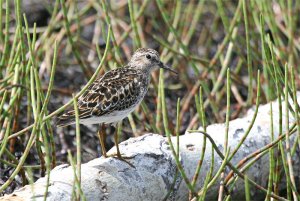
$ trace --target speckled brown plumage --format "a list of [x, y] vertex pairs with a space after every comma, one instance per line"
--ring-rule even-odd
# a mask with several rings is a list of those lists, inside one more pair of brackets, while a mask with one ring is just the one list
[[[116, 123], [124, 118], [137, 107], [146, 94], [150, 80], [150, 73], [158, 66], [172, 71], [160, 61], [158, 53], [154, 49], [141, 48], [136, 51], [127, 66], [109, 71], [94, 81], [89, 87], [78, 99], [79, 117], [79, 121], [81, 124], [112, 123]], [[58, 126], [64, 126], [74, 124], [75, 120], [75, 116], [74, 109], [65, 113], [59, 117]]]

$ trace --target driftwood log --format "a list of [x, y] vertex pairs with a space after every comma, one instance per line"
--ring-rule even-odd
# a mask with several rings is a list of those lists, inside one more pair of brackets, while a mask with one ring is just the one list
[[[132, 138], [119, 144], [122, 153], [128, 157], [133, 157], [127, 160], [136, 167], [134, 168], [122, 161], [112, 158], [97, 158], [81, 166], [81, 184], [82, 190], [87, 200], [164, 200], [173, 186], [173, 192], [168, 196], [167, 200], [188, 200], [188, 189], [186, 183], [180, 175], [175, 179], [177, 167], [169, 145], [166, 138], [156, 134], [147, 134], [137, 138]], [[271, 131], [270, 104], [259, 106], [257, 117], [249, 134], [241, 147], [230, 162], [235, 165], [241, 160], [250, 154], [270, 143], [271, 139], [270, 135]], [[202, 149], [203, 137], [202, 133], [187, 133], [184, 135], [180, 136], [180, 161], [188, 178], [192, 179], [200, 157]], [[50, 184], [47, 196], [47, 200], [71, 200], [74, 181], [74, 173], [72, 168], [68, 165], [60, 165], [52, 170], [50, 176]], [[7, 200], [11, 199], [22, 200], [42, 200], [45, 193], [46, 183], [46, 177], [37, 180], [33, 185], [29, 185], [15, 191], [13, 194], [4, 196], [0, 200]], [[254, 109], [250, 109], [245, 117], [230, 121], [229, 125], [228, 144], [232, 151], [238, 144], [248, 128], [253, 117], [254, 113]], [[258, 184], [264, 187], [267, 186], [269, 170], [269, 155], [267, 154], [255, 162], [250, 169], [245, 173]], [[218, 147], [223, 153], [223, 148], [225, 132], [225, 124], [215, 124], [207, 127], [207, 131]], [[197, 182], [196, 189], [199, 190], [203, 185], [205, 177], [211, 166], [211, 143], [207, 140], [205, 154], [201, 171]], [[274, 137], [277, 139], [279, 135], [279, 112], [278, 101], [272, 102], [273, 112]], [[299, 185], [300, 173], [300, 156], [299, 147], [293, 157], [293, 169], [296, 181]], [[244, 200], [244, 183], [240, 178], [232, 194], [234, 200]], [[216, 200], [220, 183], [216, 181], [216, 185], [209, 190], [207, 200]], [[255, 200], [265, 196], [265, 194], [251, 185], [251, 196], [256, 196]], [[223, 160], [215, 153], [214, 172], [218, 170]], [[298, 134], [295, 133], [290, 135], [290, 143], [293, 144]], [[283, 107], [283, 132], [285, 132], [287, 127], [285, 123], [285, 112]], [[295, 118], [289, 113], [290, 125], [295, 124]], [[230, 169], [227, 165], [225, 171], [225, 175], [229, 173]], [[176, 136], [172, 140], [176, 150]], [[117, 151], [113, 147], [108, 154]], [[283, 189], [287, 186], [284, 184], [279, 188]], [[294, 105], [291, 100], [291, 105]]]

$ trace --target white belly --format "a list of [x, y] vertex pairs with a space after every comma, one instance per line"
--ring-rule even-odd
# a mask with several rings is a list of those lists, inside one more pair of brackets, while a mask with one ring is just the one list
[[106, 124], [115, 123], [119, 122], [125, 118], [132, 112], [133, 112], [136, 107], [137, 106], [135, 106], [128, 109], [121, 111], [115, 111], [109, 114], [101, 116], [101, 117], [94, 116], [90, 118], [82, 119], [80, 120], [80, 124], [88, 125], [93, 124], [97, 124], [104, 123]]

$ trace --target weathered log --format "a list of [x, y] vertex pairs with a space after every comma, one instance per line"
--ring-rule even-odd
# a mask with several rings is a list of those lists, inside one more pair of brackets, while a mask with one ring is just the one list
[[[177, 167], [169, 145], [167, 139], [160, 135], [152, 134], [147, 134], [137, 138], [132, 138], [119, 144], [121, 151], [126, 157], [133, 157], [127, 160], [136, 168], [132, 167], [125, 162], [114, 158], [98, 158], [82, 165], [81, 170], [82, 190], [87, 200], [163, 200], [167, 196], [169, 191], [173, 188], [173, 192], [169, 195], [168, 200], [187, 200], [188, 196], [188, 189], [182, 177], [179, 175], [175, 181]], [[270, 103], [259, 107], [257, 117], [251, 130], [248, 136], [241, 147], [230, 162], [235, 165], [245, 157], [271, 142], [271, 130]], [[194, 174], [202, 151], [203, 135], [199, 133], [187, 133], [184, 135], [180, 136], [180, 160], [186, 174], [191, 181]], [[71, 200], [74, 181], [74, 176], [72, 167], [65, 165], [60, 165], [51, 171], [50, 178], [50, 184], [47, 196], [47, 200]], [[232, 151], [238, 144], [248, 128], [252, 119], [254, 114], [254, 110], [250, 109], [245, 117], [230, 121], [229, 125], [228, 144]], [[38, 179], [32, 186], [29, 185], [17, 190], [11, 195], [4, 196], [1, 200], [16, 198], [20, 200], [42, 200], [45, 193], [46, 181], [46, 177]], [[258, 184], [265, 187], [267, 186], [269, 170], [269, 155], [267, 154], [255, 162], [256, 163], [245, 173], [252, 179]], [[207, 127], [207, 131], [215, 142], [219, 149], [223, 151], [225, 128], [225, 124], [215, 124]], [[202, 167], [197, 183], [196, 188], [198, 190], [202, 187], [207, 173], [211, 165], [211, 144], [207, 139], [206, 150]], [[274, 136], [276, 140], [280, 134], [279, 131], [279, 113], [278, 102], [272, 102], [273, 114]], [[299, 181], [300, 175], [300, 154], [298, 149], [293, 157], [293, 169], [296, 181]], [[243, 182], [240, 178], [232, 195], [236, 199], [244, 199], [244, 186]], [[215, 186], [210, 189], [208, 193], [208, 200], [214, 200], [218, 194], [219, 183], [217, 182]], [[251, 186], [251, 195], [256, 196], [256, 200], [266, 195], [263, 192]], [[215, 153], [214, 172], [218, 170], [223, 160]], [[283, 132], [286, 132], [285, 116], [284, 107], [283, 110]], [[297, 134], [297, 132], [289, 138], [292, 145]], [[290, 126], [295, 122], [295, 118], [290, 114]], [[172, 140], [176, 150], [176, 136]], [[116, 151], [114, 147], [107, 153], [110, 154]], [[227, 165], [225, 171], [226, 175], [230, 170]], [[279, 188], [283, 189], [287, 186], [284, 184]]]

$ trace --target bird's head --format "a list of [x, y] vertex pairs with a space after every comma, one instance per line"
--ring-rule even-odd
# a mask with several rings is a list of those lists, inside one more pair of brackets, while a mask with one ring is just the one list
[[131, 59], [129, 63], [130, 66], [136, 68], [140, 68], [142, 71], [146, 72], [150, 72], [156, 69], [161, 68], [168, 70], [176, 74], [177, 74], [177, 72], [173, 70], [162, 62], [159, 57], [159, 55], [157, 51], [149, 48], [140, 48], [136, 50]]

